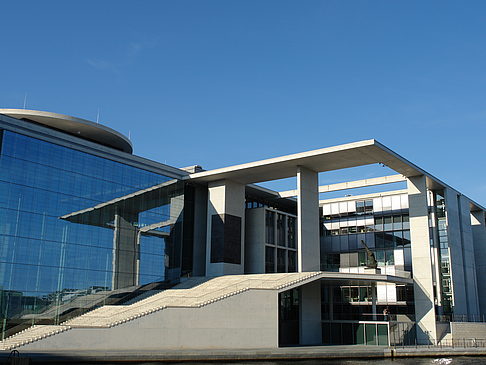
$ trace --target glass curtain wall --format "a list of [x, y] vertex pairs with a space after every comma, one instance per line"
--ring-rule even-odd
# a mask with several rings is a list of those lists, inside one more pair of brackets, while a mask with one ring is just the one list
[[92, 214], [74, 213], [161, 183], [169, 183], [169, 177], [47, 142], [8, 131], [3, 131], [0, 159], [0, 314], [2, 338], [34, 323], [58, 323], [64, 319], [66, 313], [78, 313], [79, 309], [95, 303], [109, 303], [117, 289], [166, 280], [168, 276], [176, 276], [180, 271], [180, 232], [177, 228], [182, 221], [183, 187], [177, 182], [170, 188], [150, 195], [146, 200], [123, 199], [102, 209], [94, 210]]
[[[321, 269], [325, 271], [352, 272], [363, 272], [364, 268], [369, 265], [368, 258], [363, 242], [367, 245], [374, 254], [379, 268], [382, 273], [393, 275], [408, 277], [412, 276], [410, 230], [408, 206], [408, 196], [404, 194], [395, 195], [328, 203], [322, 206], [323, 215], [321, 223]], [[371, 286], [341, 286], [334, 288], [334, 320], [369, 320], [371, 316]], [[378, 319], [383, 320], [383, 312], [386, 307], [392, 315], [388, 319], [413, 320], [414, 316], [413, 295], [413, 287], [409, 285], [379, 284], [378, 289]], [[323, 307], [323, 319], [330, 310], [324, 302]]]

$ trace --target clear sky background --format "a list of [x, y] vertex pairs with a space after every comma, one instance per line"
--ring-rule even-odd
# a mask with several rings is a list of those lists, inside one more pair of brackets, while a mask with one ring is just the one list
[[[0, 6], [0, 108], [22, 108], [27, 93], [26, 108], [57, 112], [95, 121], [99, 112], [99, 122], [132, 137], [135, 154], [179, 167], [197, 164], [209, 169], [360, 140], [374, 138], [483, 205], [486, 198], [486, 1], [267, 1], [263, 0], [131, 1], [3, 1]], [[364, 170], [356, 169], [354, 178], [368, 177]], [[326, 182], [340, 181], [337, 173]]]

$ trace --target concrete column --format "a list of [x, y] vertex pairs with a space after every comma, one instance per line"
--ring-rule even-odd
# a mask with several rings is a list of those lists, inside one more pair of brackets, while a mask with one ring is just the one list
[[320, 271], [320, 248], [319, 225], [319, 205], [318, 182], [318, 173], [303, 167], [299, 167], [297, 171], [297, 230], [298, 258], [298, 272], [315, 271]]
[[200, 186], [195, 186], [194, 203], [194, 239], [193, 262], [193, 276], [204, 276], [206, 272], [206, 248], [207, 210], [208, 204], [207, 193], [207, 188]]
[[428, 221], [428, 208], [426, 179], [424, 175], [407, 178], [409, 205], [410, 225], [411, 237], [412, 265], [414, 284], [414, 297], [417, 333], [417, 343], [429, 343], [429, 337], [436, 340], [436, 325], [434, 299], [432, 272], [432, 262], [430, 242], [430, 233]]
[[119, 214], [115, 214], [115, 221], [113, 247], [113, 256], [112, 265], [113, 269], [112, 276], [112, 288], [117, 289], [138, 284], [138, 235], [137, 228]]
[[468, 315], [467, 303], [466, 286], [464, 268], [462, 233], [462, 226], [459, 202], [459, 196], [457, 192], [449, 188], [444, 189], [447, 220], [447, 229], [449, 245], [451, 278], [453, 294], [453, 310], [455, 315]]
[[479, 302], [476, 277], [476, 267], [473, 235], [471, 223], [470, 202], [464, 195], [460, 195], [459, 198], [460, 216], [463, 256], [463, 265], [467, 303], [467, 312], [469, 316], [469, 320], [477, 320], [480, 313], [479, 308]]
[[182, 222], [183, 218], [184, 200], [183, 194], [170, 197], [170, 218], [171, 222], [170, 237], [165, 239], [165, 254], [166, 258], [165, 263], [165, 279], [171, 281], [179, 281], [181, 274], [182, 263], [183, 227]]
[[474, 243], [477, 284], [477, 289], [480, 308], [480, 314], [482, 318], [486, 317], [486, 240], [486, 216], [485, 211], [475, 211], [471, 212], [471, 219], [473, 239]]
[[219, 276], [233, 274], [244, 274], [244, 254], [245, 200], [245, 185], [226, 180], [216, 181], [208, 184], [207, 230], [206, 251], [206, 276]]
[[320, 281], [315, 281], [300, 287], [300, 301], [299, 299], [300, 307], [299, 317], [300, 331], [300, 345], [321, 345], [322, 343], [321, 305], [321, 288]]

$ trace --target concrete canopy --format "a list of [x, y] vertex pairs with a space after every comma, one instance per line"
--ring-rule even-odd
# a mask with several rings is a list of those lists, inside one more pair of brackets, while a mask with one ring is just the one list
[[[198, 182], [206, 183], [221, 180], [229, 180], [244, 184], [250, 184], [287, 178], [296, 176], [297, 168], [303, 167], [319, 173], [341, 169], [381, 163], [407, 178], [422, 175], [426, 177], [428, 187], [432, 189], [442, 189], [449, 186], [388, 148], [374, 139], [351, 143], [304, 152], [242, 164], [195, 173], [185, 176], [182, 180], [191, 180]], [[471, 200], [471, 210], [485, 210], [482, 206]]]
[[317, 172], [323, 172], [378, 163], [382, 163], [406, 177], [425, 174], [425, 172], [375, 140], [372, 139], [310, 151], [279, 157], [196, 173], [189, 175], [186, 179], [206, 182], [227, 179], [245, 184], [255, 183], [286, 178], [295, 176], [297, 168], [301, 166]]

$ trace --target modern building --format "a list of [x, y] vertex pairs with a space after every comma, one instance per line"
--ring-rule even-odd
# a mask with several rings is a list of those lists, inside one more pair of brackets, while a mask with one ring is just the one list
[[[486, 338], [486, 283], [480, 279], [486, 272], [482, 258], [486, 253], [486, 209], [373, 139], [207, 171], [198, 166], [176, 168], [133, 155], [130, 141], [118, 132], [97, 123], [54, 113], [14, 109], [0, 109], [0, 312], [3, 349], [47, 350], [60, 349], [142, 349], [273, 348], [289, 345], [362, 344], [373, 345], [426, 344], [455, 339]], [[319, 186], [318, 177], [331, 171], [381, 163], [396, 172], [392, 175]], [[296, 190], [274, 191], [256, 184], [291, 177], [296, 179]], [[325, 199], [327, 193], [372, 187], [373, 192]]]

